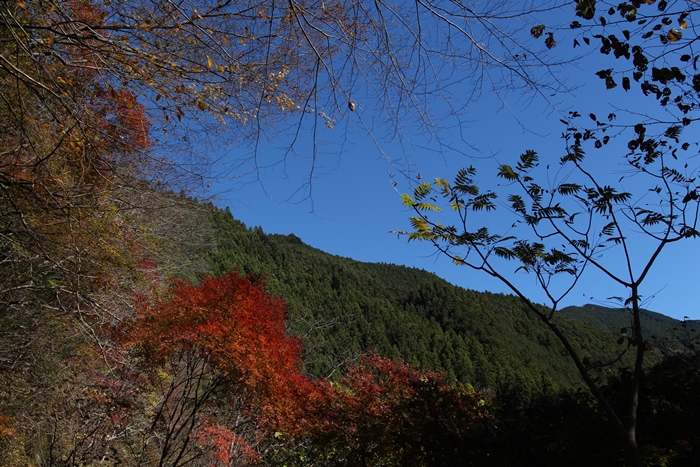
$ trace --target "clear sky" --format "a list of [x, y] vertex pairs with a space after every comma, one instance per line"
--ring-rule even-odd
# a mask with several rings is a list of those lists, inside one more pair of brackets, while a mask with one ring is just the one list
[[[388, 139], [379, 132], [371, 136], [360, 126], [360, 117], [373, 106], [358, 96], [354, 113], [346, 112], [346, 119], [334, 129], [324, 128], [316, 137], [322, 144], [312, 186], [312, 199], [303, 199], [312, 156], [309, 145], [300, 145], [296, 153], [286, 155], [287, 164], [266, 170], [260, 183], [233, 177], [225, 178], [212, 185], [216, 205], [230, 207], [234, 216], [249, 226], [261, 226], [266, 233], [295, 234], [306, 243], [329, 253], [362, 261], [393, 263], [426, 269], [455, 284], [469, 289], [508, 292], [505, 286], [481, 273], [453, 265], [447, 257], [438, 256], [429, 244], [410, 243], [388, 231], [409, 228], [409, 213], [399, 202], [400, 193], [412, 191], [414, 184], [406, 175], [431, 180], [437, 177], [452, 179], [459, 168], [472, 165], [479, 170], [478, 180], [486, 185], [498, 183], [495, 176], [497, 163], [515, 163], [516, 158], [527, 149], [537, 150], [544, 164], [558, 161], [565, 149], [560, 135], [564, 129], [557, 113], [541, 98], [528, 99], [517, 93], [497, 96], [490, 92], [485, 92], [461, 114], [459, 127], [453, 118], [439, 122], [442, 150], [432, 136], [413, 133], [409, 124], [403, 139]], [[698, 308], [698, 241], [690, 240], [668, 249], [655, 266], [642, 292], [646, 308], [680, 319], [685, 316], [700, 320]], [[585, 115], [589, 112], [605, 115], [619, 107], [631, 109], [638, 105], [620, 90], [606, 93], [603, 82], [594, 75], [606, 58], [595, 53], [561, 70], [563, 75], [576, 89], [564, 95], [549, 95], [559, 109], [575, 109]], [[606, 297], [625, 296], [625, 291], [591, 269], [563, 303], [570, 306], [590, 303], [617, 306]], [[515, 265], [503, 268], [526, 293], [541, 303], [545, 300], [533, 277], [513, 272]], [[278, 160], [289, 140], [281, 137], [258, 146], [259, 154]], [[250, 146], [221, 146], [218, 155], [232, 161], [250, 156]], [[555, 52], [565, 56], [572, 53], [571, 39], [562, 38]], [[600, 170], [615, 182], [619, 179], [616, 168], [602, 164]], [[400, 161], [404, 174], [388, 162], [377, 147], [377, 140], [386, 155]], [[648, 252], [646, 243], [633, 242], [641, 256]], [[445, 106], [436, 98], [433, 110], [438, 115]], [[612, 156], [622, 150], [611, 145]]]

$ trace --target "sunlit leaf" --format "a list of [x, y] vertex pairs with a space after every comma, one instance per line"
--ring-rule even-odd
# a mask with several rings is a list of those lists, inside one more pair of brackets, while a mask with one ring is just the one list
[[405, 193], [401, 195], [401, 201], [404, 206], [411, 208], [416, 204], [414, 200], [409, 194]]
[[682, 32], [675, 28], [674, 28], [670, 30], [669, 30], [667, 35], [668, 39], [672, 42], [676, 42], [682, 39]]
[[430, 203], [425, 203], [419, 202], [421, 203], [415, 203], [412, 207], [421, 211], [428, 211], [439, 212], [443, 210], [438, 206]]
[[503, 178], [507, 180], [517, 180], [519, 176], [514, 171], [509, 165], [501, 165], [498, 172], [498, 176]]
[[431, 184], [427, 182], [424, 182], [420, 184], [414, 189], [414, 197], [418, 200], [424, 199], [426, 197], [430, 194], [433, 189], [433, 188]]

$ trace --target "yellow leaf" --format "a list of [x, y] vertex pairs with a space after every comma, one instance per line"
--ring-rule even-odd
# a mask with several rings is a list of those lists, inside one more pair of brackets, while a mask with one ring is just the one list
[[450, 185], [448, 181], [447, 180], [436, 177], [435, 180], [436, 186], [441, 187], [448, 187], [448, 189]]
[[213, 62], [211, 58], [207, 55], [205, 55], [207, 59], [207, 65], [210, 70], [211, 70], [213, 66]]
[[439, 212], [443, 210], [440, 207], [430, 203], [415, 203], [414, 207], [420, 210], [426, 211], [430, 211]]
[[682, 37], [682, 32], [677, 29], [673, 28], [667, 33], [668, 38], [671, 42], [675, 42], [679, 41]]
[[407, 207], [412, 207], [415, 205], [415, 201], [413, 199], [409, 194], [405, 193], [401, 196], [401, 198], [402, 204]]

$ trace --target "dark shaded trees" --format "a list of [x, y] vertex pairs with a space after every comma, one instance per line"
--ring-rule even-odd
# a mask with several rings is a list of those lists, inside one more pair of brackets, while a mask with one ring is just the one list
[[484, 446], [484, 440], [495, 422], [490, 412], [491, 400], [467, 384], [449, 385], [441, 374], [430, 371], [420, 371], [400, 361], [391, 360], [377, 355], [365, 355], [347, 369], [346, 374], [335, 383], [319, 386], [325, 397], [317, 401], [318, 419], [310, 432], [308, 449], [299, 460], [301, 465], [325, 465], [342, 465], [355, 466], [378, 465], [414, 466], [435, 465], [478, 465]]
[[[577, 110], [561, 121], [565, 126], [563, 155], [542, 161], [535, 151], [525, 151], [514, 165], [500, 164], [496, 176], [504, 182], [503, 188], [480, 190], [475, 181], [477, 172], [473, 166], [459, 171], [453, 183], [437, 178], [434, 184], [424, 183], [402, 198], [405, 205], [415, 211], [408, 239], [429, 241], [456, 263], [501, 279], [565, 345], [581, 376], [626, 445], [632, 465], [641, 465], [636, 439], [639, 399], [646, 350], [650, 347], [641, 322], [642, 291], [650, 271], [670, 245], [698, 238], [698, 170], [694, 150], [698, 144], [687, 129], [697, 118], [700, 90], [692, 43], [696, 37], [684, 38], [684, 30], [693, 22], [696, 11], [679, 4], [632, 2], [619, 4], [595, 18], [596, 2], [577, 2], [577, 13], [585, 22], [573, 21], [570, 28], [583, 31], [574, 40], [574, 47], [598, 41], [601, 55], [611, 55], [618, 60], [613, 67], [595, 72], [609, 92], [621, 81], [623, 91], [636, 92], [644, 113], [618, 111], [601, 118], [591, 111], [588, 116], [594, 124], [588, 125]], [[556, 321], [559, 304], [589, 269], [596, 269], [607, 279], [625, 289], [627, 295], [617, 298], [627, 309], [630, 323], [621, 332], [619, 354], [602, 361], [590, 361], [574, 349]], [[627, 351], [633, 354], [625, 405], [613, 407], [590, 371], [616, 363]], [[550, 302], [545, 310], [531, 301], [526, 290], [515, 285], [506, 266], [509, 261], [517, 263], [516, 270], [532, 274]], [[513, 225], [506, 233], [495, 233], [489, 213], [502, 206], [511, 213]], [[442, 202], [452, 210], [457, 220], [443, 223], [435, 219]], [[616, 182], [609, 176], [610, 170], [621, 170], [623, 174]], [[496, 198], [505, 191], [507, 203], [500, 207]], [[543, 31], [532, 31], [538, 38]]]

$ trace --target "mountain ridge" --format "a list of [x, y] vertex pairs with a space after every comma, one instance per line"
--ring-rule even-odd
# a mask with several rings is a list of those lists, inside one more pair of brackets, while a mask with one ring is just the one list
[[[418, 367], [443, 371], [448, 377], [492, 391], [505, 401], [523, 407], [542, 397], [554, 397], [558, 394], [581, 386], [580, 376], [558, 339], [512, 295], [475, 291], [454, 285], [432, 273], [421, 269], [385, 263], [363, 262], [328, 253], [306, 244], [297, 235], [265, 234], [261, 227], [250, 228], [233, 217], [229, 209], [212, 211], [212, 220], [216, 239], [215, 246], [206, 254], [213, 275], [233, 270], [266, 278], [268, 290], [286, 300], [290, 311], [289, 330], [305, 338], [307, 371], [317, 377], [328, 376], [361, 353], [374, 351], [391, 358], [400, 358]], [[620, 353], [616, 335], [594, 323], [582, 321], [562, 313], [556, 316], [557, 323], [571, 338], [574, 348], [585, 358], [595, 361], [606, 361]], [[649, 365], [661, 358], [650, 353]], [[619, 366], [630, 364], [624, 357]]]

